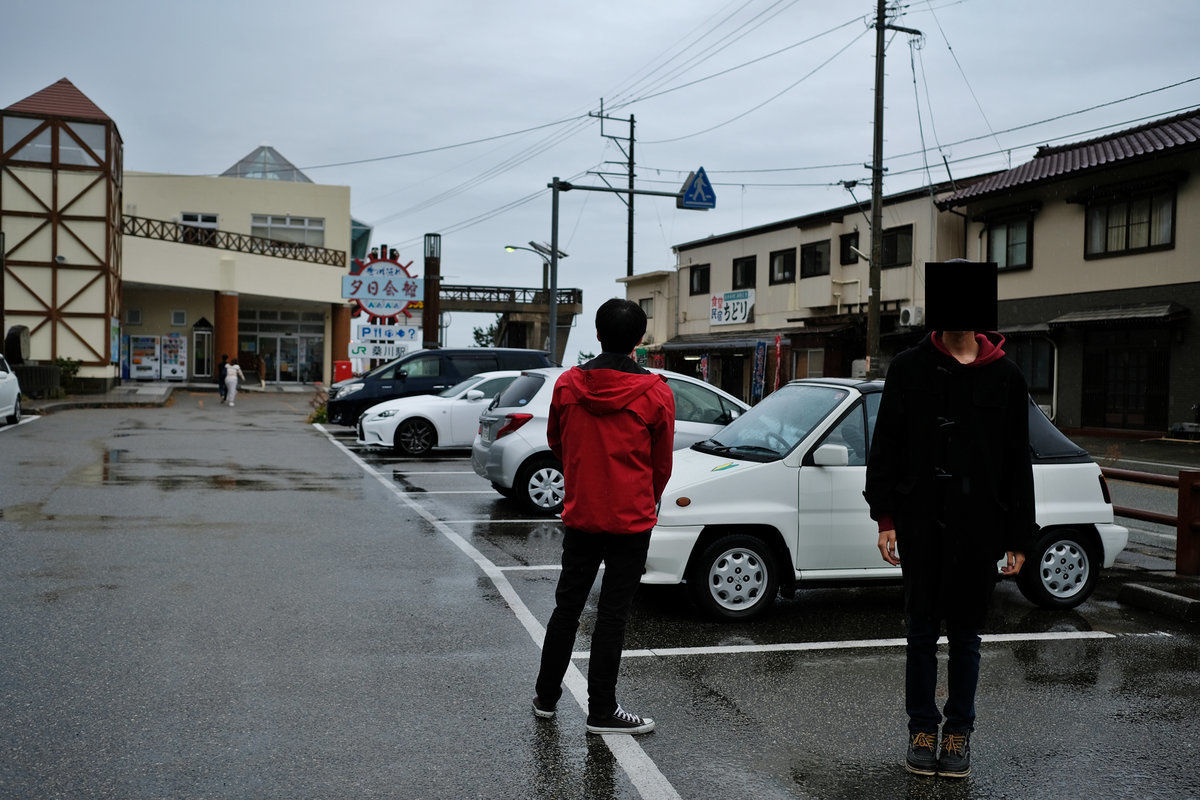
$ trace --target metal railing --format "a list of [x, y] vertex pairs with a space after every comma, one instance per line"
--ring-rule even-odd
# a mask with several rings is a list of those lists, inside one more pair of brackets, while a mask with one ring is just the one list
[[1114, 514], [1123, 517], [1170, 526], [1176, 528], [1176, 574], [1181, 575], [1200, 575], [1200, 471], [1184, 470], [1173, 476], [1114, 468], [1101, 467], [1102, 474], [1107, 478], [1142, 484], [1168, 487], [1177, 489], [1177, 514], [1173, 515], [1114, 505]]
[[311, 246], [184, 224], [172, 221], [156, 220], [124, 214], [122, 218], [122, 233], [126, 235], [214, 248], [345, 268], [348, 255], [343, 251]]
[[[440, 288], [439, 296], [441, 300], [469, 302], [533, 304], [547, 305], [548, 290], [540, 288], [526, 287], [501, 287], [457, 285], [447, 285], [443, 284]], [[560, 288], [556, 292], [559, 305], [582, 305], [582, 289]]]

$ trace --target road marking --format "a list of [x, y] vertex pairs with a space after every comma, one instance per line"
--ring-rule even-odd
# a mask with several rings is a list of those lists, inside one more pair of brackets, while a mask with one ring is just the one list
[[[498, 567], [499, 570], [503, 572], [510, 571], [561, 571], [561, 565], [555, 566], [544, 566], [537, 565], [533, 566], [518, 566]], [[603, 569], [604, 564], [602, 564], [599, 569]]]
[[[895, 648], [907, 646], [904, 638], [783, 643], [753, 645], [718, 646], [624, 650], [622, 657], [654, 657], [739, 654], [881, 648]], [[1097, 631], [1066, 631], [1062, 632], [999, 634], [985, 634], [980, 637], [985, 643], [1095, 639], [1109, 639], [1118, 638], [1114, 634]], [[590, 656], [585, 650], [572, 653], [572, 659], [586, 659]], [[943, 645], [948, 643], [947, 637], [941, 636], [937, 642]]]
[[479, 524], [493, 524], [497, 525], [518, 524], [534, 524], [550, 522], [558, 523], [562, 521], [557, 517], [539, 517], [541, 518], [497, 520], [486, 518], [451, 520], [443, 520], [444, 524], [452, 525]]
[[[320, 423], [313, 425], [365, 472], [374, 477], [415, 513], [431, 525], [470, 558], [488, 576], [540, 650], [544, 640], [545, 630], [521, 599], [503, 572], [465, 539], [414, 501], [411, 495], [395, 485], [390, 476], [382, 475], [328, 432]], [[679, 794], [632, 735], [610, 734], [601, 736], [643, 800], [683, 800]], [[564, 679], [564, 683], [582, 710], [587, 711], [587, 680], [576, 665], [571, 664]]]

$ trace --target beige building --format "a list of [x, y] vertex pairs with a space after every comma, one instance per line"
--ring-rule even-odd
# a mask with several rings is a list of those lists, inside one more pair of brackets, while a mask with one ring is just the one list
[[[808, 376], [848, 376], [864, 369], [868, 297], [869, 205], [856, 204], [674, 246], [677, 268], [622, 278], [628, 298], [641, 302], [650, 317], [647, 355], [651, 363], [698, 376], [707, 370], [707, 380], [746, 400], [756, 400], [754, 377], [756, 349], [765, 342], [764, 386], [768, 393], [778, 374], [780, 382]], [[924, 295], [924, 262], [955, 257], [962, 251], [963, 218], [938, 211], [935, 200], [949, 196], [952, 187], [946, 184], [884, 198], [883, 266], [881, 272], [881, 329], [886, 353], [896, 352], [888, 341], [920, 329]]]
[[364, 249], [369, 232], [351, 221], [349, 187], [316, 185], [269, 146], [259, 147], [218, 178], [123, 172], [121, 139], [114, 121], [65, 79], [6, 108], [0, 116], [0, 227], [5, 239], [0, 328], [25, 331], [30, 361], [48, 365], [61, 358], [82, 362], [78, 376], [90, 387], [103, 389], [122, 379], [213, 380], [220, 353], [238, 358], [246, 371], [269, 382], [330, 381], [333, 353], [345, 354], [350, 330], [349, 308], [341, 296], [341, 277], [347, 274], [350, 252]]

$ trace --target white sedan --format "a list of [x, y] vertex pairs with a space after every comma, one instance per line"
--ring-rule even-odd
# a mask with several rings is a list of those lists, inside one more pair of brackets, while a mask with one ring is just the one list
[[4, 357], [0, 354], [0, 417], [6, 424], [17, 424], [21, 417], [20, 388], [18, 378]]
[[366, 445], [389, 446], [409, 456], [423, 456], [434, 448], [465, 448], [470, 446], [478, 430], [479, 418], [493, 397], [504, 389], [521, 373], [517, 369], [479, 373], [435, 395], [418, 395], [392, 399], [370, 407], [360, 415], [357, 426], [357, 443]]

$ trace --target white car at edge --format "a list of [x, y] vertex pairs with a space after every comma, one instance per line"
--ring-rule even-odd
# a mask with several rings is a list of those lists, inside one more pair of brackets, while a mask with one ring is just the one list
[[407, 456], [424, 456], [435, 448], [466, 448], [470, 446], [478, 430], [480, 414], [494, 397], [506, 388], [520, 374], [520, 370], [501, 370], [478, 373], [436, 394], [407, 396], [384, 401], [369, 407], [361, 414], [357, 423], [358, 444], [391, 447]]
[[[725, 620], [745, 620], [764, 613], [780, 591], [791, 592], [800, 583], [898, 581], [901, 569], [884, 563], [877, 548], [878, 531], [862, 495], [869, 442], [884, 383], [839, 379], [805, 379], [790, 382], [711, 438], [675, 455], [673, 473], [663, 496], [642, 582], [648, 584], [687, 584], [694, 601], [710, 615]], [[1030, 601], [1045, 607], [1071, 608], [1088, 599], [1102, 567], [1109, 568], [1128, 541], [1128, 529], [1113, 523], [1113, 509], [1101, 471], [1088, 454], [1059, 432], [1031, 400], [1029, 422], [1039, 537], [1016, 582]]]
[[4, 356], [0, 354], [0, 418], [7, 424], [14, 425], [20, 422], [21, 416], [21, 394], [19, 380]]

